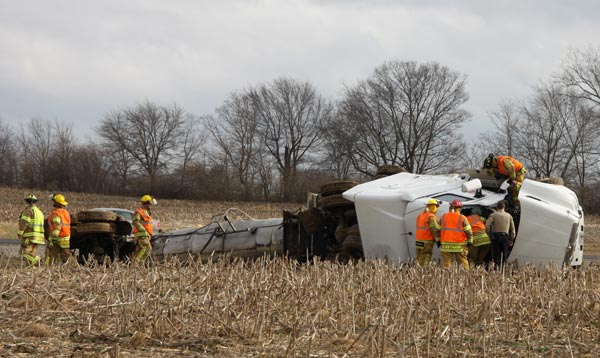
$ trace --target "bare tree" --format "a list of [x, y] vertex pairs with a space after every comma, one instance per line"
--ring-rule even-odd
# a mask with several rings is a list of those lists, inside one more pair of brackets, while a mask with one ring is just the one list
[[122, 150], [133, 157], [136, 163], [148, 176], [150, 180], [150, 191], [154, 190], [157, 176], [162, 169], [168, 168], [170, 161], [176, 153], [181, 138], [184, 121], [184, 111], [176, 105], [169, 107], [160, 107], [148, 101], [134, 108], [126, 108], [106, 115], [97, 131], [98, 135], [105, 140], [106, 144]]
[[189, 186], [187, 182], [189, 178], [189, 173], [192, 165], [201, 151], [203, 145], [207, 139], [207, 135], [202, 128], [200, 119], [192, 115], [187, 115], [184, 122], [182, 135], [179, 144], [180, 148], [179, 159], [180, 164], [178, 169], [180, 172], [180, 183], [184, 189]]
[[567, 145], [565, 135], [576, 118], [576, 110], [575, 103], [561, 94], [561, 89], [553, 85], [541, 85], [535, 88], [535, 94], [531, 101], [523, 109], [524, 120], [519, 133], [520, 139], [520, 156], [535, 177], [564, 177], [567, 173], [574, 155], [573, 148]]
[[497, 111], [491, 112], [489, 115], [497, 131], [494, 135], [488, 137], [488, 143], [491, 151], [499, 154], [512, 156], [516, 155], [517, 143], [518, 139], [517, 137], [521, 127], [522, 127], [522, 122], [520, 115], [522, 107], [514, 100], [506, 99], [501, 102]]
[[596, 107], [600, 105], [600, 49], [591, 47], [586, 50], [572, 50], [563, 61], [561, 72], [558, 78], [567, 88], [573, 90], [569, 93], [581, 99], [589, 101], [592, 105]]
[[395, 61], [386, 63], [376, 69], [371, 77], [354, 87], [346, 89], [345, 97], [340, 104], [340, 111], [349, 137], [348, 142], [354, 144], [351, 151], [354, 169], [365, 174], [372, 175], [377, 167], [382, 164], [398, 164], [412, 172], [419, 173], [439, 170], [447, 166], [459, 151], [462, 143], [457, 133], [463, 122], [470, 116], [461, 106], [469, 99], [465, 87], [466, 80], [464, 76], [436, 63], [418, 64], [414, 62], [401, 62]]
[[72, 132], [72, 125], [66, 125], [65, 123], [55, 120], [53, 124], [53, 132], [54, 134], [52, 138], [51, 159], [52, 164], [50, 170], [52, 177], [53, 187], [63, 190], [73, 190], [73, 179], [72, 175], [73, 171], [73, 165], [77, 165], [73, 161], [73, 157], [77, 147], [77, 142]]
[[252, 97], [247, 93], [234, 93], [229, 95], [224, 104], [216, 110], [216, 117], [208, 117], [208, 129], [217, 146], [228, 159], [236, 172], [237, 179], [243, 188], [243, 196], [245, 201], [251, 199], [254, 182], [254, 175], [256, 171], [252, 165], [259, 148], [259, 144], [262, 139], [258, 130], [259, 122], [258, 115], [254, 106]]
[[13, 130], [8, 125], [4, 123], [0, 116], [0, 156], [3, 160], [3, 164], [0, 168], [0, 184], [2, 185], [11, 186], [16, 184], [18, 166], [16, 149]]
[[29, 121], [24, 125], [20, 125], [20, 131], [18, 137], [21, 162], [21, 183], [26, 186], [33, 187], [45, 188], [50, 176], [50, 161], [52, 145], [53, 127], [51, 122], [43, 119], [35, 118]]
[[281, 179], [282, 199], [287, 200], [292, 199], [299, 167], [310, 155], [311, 150], [315, 150], [322, 137], [322, 126], [329, 121], [333, 112], [332, 104], [319, 95], [314, 87], [309, 83], [286, 78], [279, 78], [269, 84], [262, 85], [250, 91], [254, 109], [260, 121], [260, 130], [264, 137], [264, 145], [276, 163]]

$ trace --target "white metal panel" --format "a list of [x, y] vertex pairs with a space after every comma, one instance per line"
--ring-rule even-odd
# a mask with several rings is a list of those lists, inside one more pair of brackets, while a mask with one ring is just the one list
[[509, 262], [517, 261], [521, 263], [546, 264], [554, 264], [559, 266], [563, 264], [573, 225], [583, 219], [579, 209], [579, 205], [576, 195], [566, 187], [529, 180], [525, 180], [519, 194], [519, 199], [521, 206], [521, 212], [519, 230], [514, 246], [509, 258]]

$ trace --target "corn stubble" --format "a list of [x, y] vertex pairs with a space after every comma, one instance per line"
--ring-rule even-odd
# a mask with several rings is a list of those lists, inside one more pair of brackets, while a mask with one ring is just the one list
[[262, 259], [250, 262], [224, 260], [213, 263], [188, 262], [184, 264], [174, 260], [142, 267], [121, 263], [81, 266], [71, 262], [63, 266], [30, 270], [14, 267], [1, 257], [3, 272], [0, 287], [2, 298], [0, 351], [12, 356], [50, 353], [54, 356], [119, 357], [170, 357], [185, 353], [189, 356], [210, 357], [268, 356], [291, 357], [488, 357], [595, 356], [600, 347], [600, 267], [588, 265], [578, 270], [552, 268], [538, 269], [526, 267], [510, 272], [431, 268], [387, 265], [381, 262], [356, 262], [343, 265], [332, 262], [301, 264], [285, 259]]

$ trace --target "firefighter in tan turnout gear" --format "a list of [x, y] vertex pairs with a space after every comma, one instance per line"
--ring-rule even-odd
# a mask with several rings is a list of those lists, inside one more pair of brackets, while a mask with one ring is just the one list
[[45, 264], [49, 265], [54, 263], [59, 259], [64, 263], [68, 260], [71, 255], [70, 246], [71, 222], [71, 218], [69, 213], [65, 208], [68, 204], [63, 194], [51, 194], [49, 197], [53, 203], [53, 209], [48, 217], [48, 224], [50, 229], [46, 251]]
[[37, 254], [37, 246], [45, 243], [44, 238], [44, 216], [40, 209], [35, 205], [38, 201], [37, 197], [33, 194], [29, 194], [24, 200], [28, 205], [21, 213], [19, 217], [19, 227], [17, 233], [18, 239], [21, 240], [20, 248], [19, 252], [24, 260], [31, 266], [35, 265], [39, 262], [40, 258]]
[[440, 220], [440, 233], [442, 266], [446, 268], [452, 265], [454, 259], [467, 270], [469, 269], [469, 263], [467, 258], [468, 252], [467, 244], [472, 244], [472, 236], [471, 227], [467, 218], [459, 212], [463, 206], [460, 200], [453, 200], [450, 204], [450, 211], [442, 216]]
[[416, 219], [416, 253], [417, 261], [421, 267], [429, 264], [431, 260], [434, 242], [439, 240], [440, 227], [437, 218], [435, 214], [440, 203], [435, 199], [430, 199], [427, 203], [425, 209]]
[[157, 203], [153, 197], [149, 195], [145, 195], [140, 198], [141, 203], [141, 207], [135, 211], [132, 222], [133, 226], [135, 243], [136, 247], [135, 249], [134, 260], [138, 263], [143, 263], [150, 254], [152, 249], [151, 242], [151, 237], [153, 234], [153, 220], [151, 216], [151, 206]]

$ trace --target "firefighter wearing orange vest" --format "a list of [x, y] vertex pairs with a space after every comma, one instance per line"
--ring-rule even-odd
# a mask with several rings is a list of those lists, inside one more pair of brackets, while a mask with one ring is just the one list
[[468, 208], [462, 210], [462, 214], [466, 216], [471, 227], [473, 238], [473, 244], [469, 247], [468, 258], [471, 265], [482, 265], [490, 250], [491, 241], [486, 231], [486, 227], [485, 225], [486, 219], [476, 214], [472, 214], [472, 209]]
[[434, 243], [435, 241], [439, 241], [439, 235], [440, 227], [435, 214], [440, 203], [435, 199], [430, 199], [427, 203], [425, 209], [416, 219], [416, 253], [417, 261], [421, 267], [429, 264], [431, 260]]
[[45, 264], [50, 265], [57, 261], [59, 257], [64, 264], [68, 260], [71, 255], [70, 246], [71, 222], [71, 216], [65, 208], [68, 204], [65, 198], [62, 194], [51, 194], [50, 198], [53, 203], [53, 209], [47, 219], [50, 231], [46, 251]]
[[19, 217], [19, 227], [17, 233], [18, 238], [21, 242], [19, 253], [22, 255], [23, 260], [31, 266], [35, 265], [40, 261], [40, 257], [37, 254], [37, 246], [45, 243], [44, 238], [44, 216], [40, 209], [35, 205], [38, 201], [37, 197], [33, 194], [29, 194], [24, 200], [28, 205], [21, 213]]
[[151, 237], [153, 233], [153, 221], [150, 210], [152, 205], [156, 205], [156, 200], [149, 195], [145, 195], [140, 198], [141, 203], [141, 207], [135, 211], [132, 222], [134, 233], [134, 238], [136, 247], [135, 249], [134, 260], [138, 263], [142, 263], [147, 259], [151, 252], [152, 248], [151, 241]]
[[512, 195], [514, 203], [518, 203], [518, 195], [526, 174], [527, 170], [521, 162], [510, 156], [496, 156], [491, 152], [484, 161], [484, 168], [496, 170], [499, 174], [508, 178], [513, 189]]
[[446, 268], [451, 266], [454, 259], [466, 269], [469, 270], [469, 263], [467, 258], [468, 252], [467, 244], [472, 244], [472, 233], [470, 224], [466, 217], [460, 213], [462, 206], [462, 202], [455, 199], [450, 204], [450, 211], [442, 216], [440, 220], [440, 233], [442, 266]]

